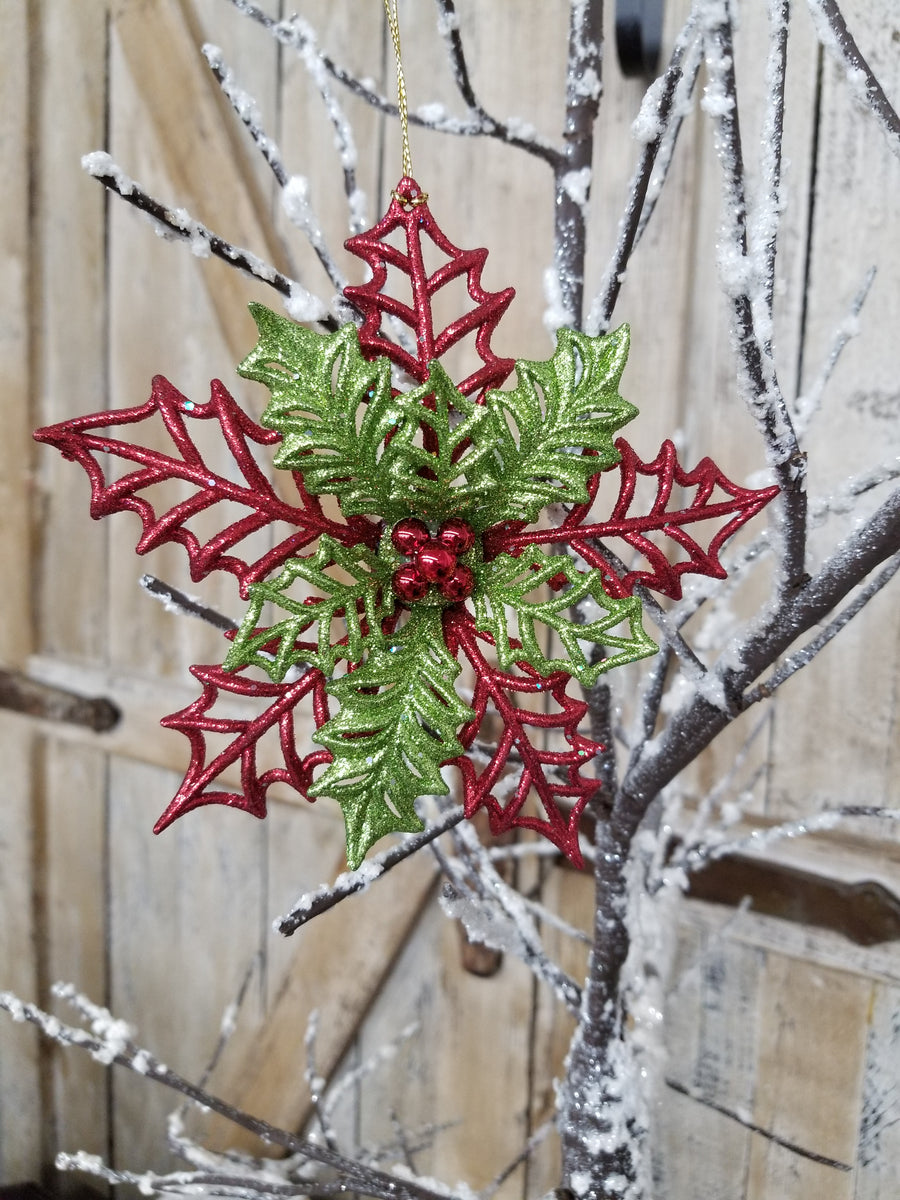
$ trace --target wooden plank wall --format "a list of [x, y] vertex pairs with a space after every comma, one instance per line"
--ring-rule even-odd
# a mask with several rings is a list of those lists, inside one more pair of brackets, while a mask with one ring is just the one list
[[[0, 567], [5, 582], [0, 664], [120, 704], [119, 728], [103, 736], [0, 712], [0, 985], [45, 1002], [51, 981], [67, 978], [140, 1028], [141, 1038], [173, 1067], [197, 1075], [213, 1048], [221, 1016], [251, 964], [257, 964], [242, 1026], [218, 1073], [223, 1089], [277, 1120], [302, 1118], [303, 1021], [320, 1009], [319, 1070], [363, 1062], [412, 1021], [420, 1027], [388, 1065], [349, 1090], [336, 1120], [347, 1137], [390, 1144], [394, 1116], [415, 1128], [451, 1122], [414, 1160], [425, 1173], [484, 1187], [549, 1115], [571, 1024], [515, 961], [487, 980], [462, 971], [458, 930], [438, 912], [428, 863], [407, 864], [378, 896], [354, 899], [290, 942], [271, 933], [270, 919], [341, 866], [342, 830], [331, 812], [275, 802], [265, 824], [231, 811], [205, 810], [154, 840], [149, 829], [177, 784], [185, 746], [155, 723], [195, 695], [187, 666], [220, 659], [219, 639], [198, 624], [172, 618], [136, 586], [143, 569], [184, 585], [181, 554], [163, 548], [141, 564], [133, 556], [137, 519], [90, 524], [84, 474], [28, 441], [30, 428], [74, 414], [141, 402], [156, 371], [201, 400], [214, 375], [258, 406], [260, 391], [236, 380], [233, 367], [255, 340], [246, 303], [278, 297], [220, 265], [169, 245], [79, 170], [80, 154], [103, 146], [145, 187], [328, 294], [312, 253], [288, 230], [268, 175], [225, 106], [197, 48], [208, 37], [254, 96], [291, 169], [309, 177], [312, 202], [334, 247], [347, 233], [333, 134], [302, 64], [223, 0], [0, 0], [0, 45], [19, 47], [0, 71], [0, 285], [5, 302], [0, 334], [4, 435], [0, 442]], [[669, 1058], [654, 1110], [654, 1169], [665, 1200], [889, 1200], [900, 1161], [896, 1080], [900, 955], [891, 945], [861, 949], [837, 934], [694, 901], [684, 903], [667, 1002]], [[880, 267], [858, 340], [847, 351], [812, 439], [811, 490], [819, 497], [885, 449], [897, 415], [898, 165], [814, 42], [807, 13], [798, 4], [791, 50], [785, 168], [788, 200], [778, 281], [781, 376], [787, 392], [808, 386], [867, 267]], [[641, 409], [635, 445], [647, 454], [675, 427], [699, 455], [712, 452], [733, 478], [758, 467], [749, 424], [735, 401], [728, 331], [716, 298], [714, 231], [720, 202], [710, 129], [695, 116], [687, 122], [675, 172], [624, 286], [618, 315], [634, 327], [627, 393]], [[843, 802], [896, 803], [897, 602], [888, 592], [804, 675], [787, 686], [726, 800], [747, 789], [751, 817], [772, 820]], [[51, 1178], [55, 1152], [80, 1148], [134, 1169], [170, 1167], [162, 1133], [171, 1098], [133, 1079], [39, 1045], [29, 1031], [0, 1021], [0, 1179]], [[490, 246], [485, 286], [519, 290], [496, 341], [500, 352], [540, 358], [551, 346], [542, 327], [542, 273], [550, 254], [553, 191], [547, 168], [497, 143], [414, 134], [414, 160], [438, 218], [456, 244]], [[566, 5], [457, 0], [475, 88], [490, 112], [518, 115], [552, 137], [560, 129]], [[643, 85], [622, 79], [608, 54], [591, 231], [589, 290], [599, 282], [637, 149], [627, 134]], [[392, 89], [380, 2], [308, 0], [301, 7], [337, 60]], [[460, 111], [427, 5], [401, 3], [409, 95]], [[399, 168], [397, 129], [348, 98], [370, 219], [380, 214]], [[890, 0], [847, 0], [843, 8], [890, 95], [900, 96], [896, 21]], [[738, 56], [746, 146], [758, 142], [765, 6], [744, 4]], [[590, 881], [553, 869], [532, 882], [578, 927], [590, 926]], [[541, 1195], [558, 1181], [553, 1137], [503, 1185], [502, 1197]], [[691, 776], [698, 798], [724, 774], [754, 719], [726, 736]], [[898, 891], [897, 860], [859, 827], [855, 852]], [[547, 938], [575, 975], [584, 970], [584, 947], [551, 932]], [[819, 870], [840, 872], [847, 845], [838, 836], [818, 846]], [[208, 602], [240, 615], [229, 579], [204, 587]], [[672, 31], [685, 4], [667, 5]]]

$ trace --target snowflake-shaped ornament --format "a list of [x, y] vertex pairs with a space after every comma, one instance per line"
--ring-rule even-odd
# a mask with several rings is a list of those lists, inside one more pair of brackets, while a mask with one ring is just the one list
[[[194, 807], [221, 802], [264, 817], [268, 787], [278, 780], [310, 799], [329, 797], [342, 806], [351, 868], [384, 834], [421, 831], [416, 799], [449, 791], [442, 767], [458, 767], [467, 817], [485, 807], [494, 834], [517, 826], [538, 830], [579, 866], [578, 822], [599, 784], [587, 769], [601, 747], [578, 731], [587, 706], [566, 693], [571, 678], [588, 687], [609, 669], [655, 652], [632, 590], [639, 584], [677, 598], [684, 572], [725, 577], [717, 554], [725, 540], [772, 498], [777, 489], [747, 490], [730, 483], [708, 458], [686, 473], [669, 442], [645, 465], [616, 433], [637, 411], [617, 393], [630, 341], [627, 326], [599, 339], [562, 329], [549, 362], [513, 361], [495, 356], [489, 338], [514, 294], [485, 292], [480, 281], [486, 250], [460, 251], [439, 229], [414, 180], [402, 179], [380, 224], [346, 244], [373, 268], [370, 282], [344, 291], [364, 320], [324, 335], [253, 305], [260, 340], [238, 372], [267, 386], [272, 398], [257, 425], [216, 381], [207, 404], [194, 404], [159, 376], [147, 405], [66, 421], [35, 434], [83, 464], [91, 479], [93, 517], [131, 508], [143, 519], [139, 554], [170, 540], [185, 546], [195, 582], [217, 569], [233, 573], [250, 605], [222, 666], [193, 666], [204, 692], [198, 700], [161, 723], [188, 736], [193, 753], [183, 784], [156, 826], [157, 832]], [[244, 482], [209, 471], [188, 429], [196, 420], [217, 422]], [[169, 455], [108, 436], [112, 426], [138, 423], [158, 413], [179, 454]], [[431, 298], [441, 287], [464, 274], [473, 308], [436, 331]], [[205, 544], [186, 526], [191, 517], [225, 500], [247, 511]], [[439, 361], [448, 349], [473, 332], [481, 366], [457, 387]], [[231, 552], [249, 533], [285, 521], [294, 532], [250, 562]], [[280, 499], [249, 445], [274, 448], [274, 465], [293, 473], [298, 504]], [[142, 490], [172, 477], [193, 485], [192, 495], [158, 516]], [[587, 522], [602, 472], [620, 475], [619, 497], [607, 522]], [[294, 709], [310, 696], [319, 748], [303, 755], [295, 740]], [[264, 712], [246, 721], [214, 715], [221, 692], [263, 701]], [[277, 726], [284, 766], [258, 770], [259, 739]], [[637, 476], [656, 478], [657, 496], [648, 514], [630, 513]], [[389, 266], [410, 278], [412, 304], [384, 292]], [[97, 451], [135, 463], [137, 468], [108, 483]], [[647, 564], [628, 570], [605, 543], [622, 538]], [[672, 565], [650, 537], [655, 532], [671, 537], [688, 556]], [[569, 511], [561, 526], [538, 527], [544, 508], [562, 502]], [[685, 527], [712, 518], [718, 522], [705, 550]], [[217, 789], [220, 775], [240, 761], [242, 792]], [[697, 490], [687, 507], [669, 510], [672, 486]], [[490, 748], [472, 747], [490, 717], [500, 726]], [[205, 733], [228, 736], [227, 747], [208, 762]], [[409, 327], [411, 349], [392, 338], [389, 317]], [[471, 695], [456, 690], [463, 661], [475, 677]], [[425, 237], [444, 259], [432, 273], [425, 268]], [[407, 391], [392, 386], [392, 364], [412, 380]], [[341, 516], [328, 516], [320, 499], [336, 496]], [[281, 618], [268, 627], [259, 625], [267, 604]], [[547, 730], [562, 734], [561, 749], [547, 749]], [[499, 390], [515, 367], [516, 387]], [[537, 692], [547, 697], [541, 712], [532, 707]], [[388, 240], [399, 227], [405, 247]], [[525, 806], [534, 794], [540, 816]]]

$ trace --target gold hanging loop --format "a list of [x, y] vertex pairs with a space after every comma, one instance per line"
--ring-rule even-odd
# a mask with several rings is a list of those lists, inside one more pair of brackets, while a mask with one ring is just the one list
[[[412, 167], [409, 138], [408, 117], [408, 103], [402, 63], [399, 25], [397, 9], [398, 0], [384, 0], [384, 7], [393, 44], [396, 62], [398, 94], [398, 110], [400, 123], [402, 144], [402, 172], [404, 177], [412, 178]], [[413, 206], [427, 202], [427, 193], [421, 193], [415, 197], [399, 196], [395, 190], [392, 195], [406, 206]]]

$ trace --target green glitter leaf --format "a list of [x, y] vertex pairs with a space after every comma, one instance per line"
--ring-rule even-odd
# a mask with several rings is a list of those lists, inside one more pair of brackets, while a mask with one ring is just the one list
[[414, 809], [415, 799], [423, 795], [446, 794], [449, 790], [440, 773], [441, 764], [464, 753], [456, 731], [475, 714], [456, 695], [453, 683], [461, 668], [444, 644], [440, 611], [418, 607], [390, 646], [371, 647], [360, 667], [330, 684], [328, 691], [340, 700], [340, 711], [320, 728], [313, 739], [331, 751], [334, 760], [308, 790], [311, 797], [329, 797], [339, 802], [345, 818], [348, 865], [355, 870], [371, 845], [390, 832], [416, 832], [424, 828]]
[[382, 469], [393, 475], [394, 496], [404, 504], [407, 511], [437, 523], [451, 516], [471, 515], [498, 486], [495, 454], [499, 433], [495, 412], [469, 399], [458, 390], [439, 362], [432, 361], [428, 381], [401, 397], [407, 416], [401, 428], [385, 450]]
[[[641, 601], [632, 597], [613, 599], [605, 593], [600, 570], [579, 571], [566, 556], [548, 556], [535, 547], [529, 547], [518, 557], [501, 554], [478, 568], [478, 584], [474, 596], [477, 627], [492, 634], [501, 667], [506, 669], [516, 662], [526, 661], [543, 676], [561, 668], [589, 687], [603, 673], [615, 667], [654, 654], [658, 648], [641, 627]], [[569, 658], [547, 658], [535, 622], [554, 628]], [[602, 611], [600, 615], [581, 623], [571, 620], [569, 609], [587, 599]], [[567, 584], [544, 600], [526, 600], [527, 596], [549, 581], [563, 576]], [[606, 647], [607, 655], [593, 663], [578, 643], [586, 641]], [[515, 611], [521, 646], [512, 646], [507, 609]], [[627, 625], [627, 633], [612, 633], [619, 625]]]
[[[365, 649], [381, 638], [381, 621], [389, 614], [381, 607], [388, 595], [389, 570], [382, 560], [362, 544], [348, 548], [327, 535], [322, 535], [314, 555], [290, 559], [275, 580], [251, 585], [249, 607], [224, 663], [225, 670], [234, 670], [253, 665], [260, 667], [276, 682], [281, 682], [291, 666], [308, 662], [330, 676], [338, 659], [361, 660]], [[266, 602], [271, 602], [291, 615], [269, 628], [259, 629], [261, 611]], [[318, 623], [317, 650], [297, 646], [297, 638], [313, 623]], [[298, 600], [286, 594], [297, 579], [306, 581], [318, 595]], [[331, 624], [334, 617], [341, 617], [347, 638], [332, 646]], [[330, 573], [335, 568], [350, 579], [343, 579]], [[280, 639], [274, 653], [270, 647], [276, 638]]]
[[390, 363], [385, 357], [369, 362], [360, 352], [356, 327], [349, 323], [330, 335], [307, 329], [257, 304], [249, 306], [259, 329], [260, 341], [238, 368], [240, 375], [267, 385], [272, 398], [261, 418], [262, 425], [281, 434], [283, 441], [274, 458], [275, 466], [300, 471], [308, 491], [314, 494], [331, 493], [338, 496], [345, 516], [375, 513], [391, 521], [404, 514], [401, 505], [394, 497], [390, 473], [381, 467], [385, 436], [401, 421], [406, 397], [391, 395]]
[[[493, 523], [518, 518], [534, 521], [543, 507], [551, 502], [583, 503], [588, 500], [587, 481], [595, 474], [620, 460], [612, 435], [636, 415], [638, 410], [619, 395], [617, 389], [627, 359], [630, 336], [627, 324], [614, 331], [597, 339], [569, 329], [558, 330], [556, 351], [548, 362], [517, 361], [517, 388], [487, 393], [484, 405], [497, 415], [496, 427], [499, 489], [490, 515]], [[582, 450], [595, 451], [592, 455], [583, 455]]]

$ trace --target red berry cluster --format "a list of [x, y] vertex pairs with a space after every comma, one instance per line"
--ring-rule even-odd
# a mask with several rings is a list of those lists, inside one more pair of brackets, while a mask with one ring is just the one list
[[457, 602], [464, 600], [472, 593], [475, 581], [472, 570], [456, 558], [471, 551], [475, 544], [475, 536], [470, 527], [460, 520], [451, 518], [442, 523], [436, 537], [432, 537], [425, 523], [417, 518], [406, 518], [397, 523], [391, 533], [391, 543], [399, 553], [412, 560], [397, 569], [393, 576], [393, 587], [398, 599], [407, 604], [424, 599], [431, 584], [438, 585], [441, 593], [448, 601]]

